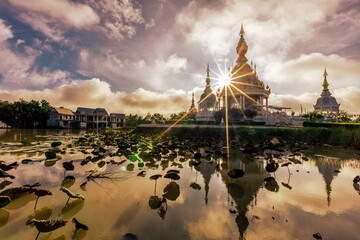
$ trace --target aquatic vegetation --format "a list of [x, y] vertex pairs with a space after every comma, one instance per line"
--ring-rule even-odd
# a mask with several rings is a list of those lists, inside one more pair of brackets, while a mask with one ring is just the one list
[[23, 145], [27, 145], [31, 144], [31, 141], [27, 139], [24, 139], [19, 142], [23, 144]]
[[52, 192], [48, 190], [44, 189], [31, 189], [29, 193], [34, 193], [37, 197], [37, 199], [35, 203], [34, 209], [36, 209], [37, 204], [39, 197], [47, 196], [48, 195], [52, 195]]
[[0, 208], [1, 208], [5, 206], [11, 202], [11, 198], [8, 196], [0, 196]]
[[359, 183], [360, 181], [360, 176], [358, 176], [360, 175], [356, 176], [353, 180], [354, 183]]
[[227, 174], [230, 178], [237, 179], [244, 176], [245, 172], [241, 169], [232, 169], [228, 171]]
[[10, 181], [4, 180], [4, 181], [0, 183], [0, 190], [4, 189], [5, 187], [13, 183]]
[[56, 153], [51, 151], [47, 151], [46, 153], [45, 151], [45, 155], [46, 159], [55, 159], [56, 157]]
[[16, 169], [18, 167], [18, 163], [16, 162], [6, 165], [3, 161], [0, 161], [0, 169], [4, 171], [8, 171], [12, 169]]
[[164, 189], [164, 194], [165, 198], [172, 201], [176, 201], [180, 194], [180, 186], [175, 182], [170, 182]]
[[4, 178], [5, 181], [5, 178], [9, 178], [13, 179], [16, 177], [12, 175], [11, 175], [6, 172], [2, 170], [0, 170], [0, 178]]
[[62, 163], [63, 167], [66, 171], [73, 171], [74, 170], [74, 166], [72, 162], [72, 161], [68, 162], [64, 162]]
[[9, 196], [13, 195], [14, 198], [14, 195], [21, 193], [26, 193], [31, 191], [32, 189], [32, 188], [24, 186], [23, 187], [19, 187], [9, 188], [1, 192], [0, 195], [5, 196]]
[[53, 142], [51, 143], [51, 147], [55, 148], [56, 147], [60, 146], [62, 143], [63, 142], [58, 141], [57, 142]]
[[86, 171], [86, 178], [89, 180], [103, 179], [106, 180], [114, 180], [123, 179], [121, 178], [123, 177], [119, 176], [119, 172], [117, 169], [111, 168], [107, 168], [109, 169], [98, 169]]
[[61, 219], [63, 220], [44, 220], [30, 219], [32, 220], [27, 220], [26, 225], [34, 224], [38, 231], [39, 231], [35, 239], [36, 240], [42, 231], [43, 232], [50, 232], [66, 225], [67, 221], [68, 220]]
[[181, 177], [177, 174], [173, 172], [172, 172], [165, 174], [164, 178], [168, 178], [172, 180], [179, 180], [180, 178]]
[[[44, 188], [65, 187], [68, 198], [65, 207], [60, 193], [60, 197], [49, 197], [42, 202], [44, 206], [50, 204], [43, 215], [36, 210], [30, 214], [14, 216], [8, 219], [48, 219], [54, 215], [64, 219], [83, 218], [93, 231], [87, 233], [78, 228], [74, 219], [71, 234], [78, 239], [99, 230], [91, 216], [103, 216], [104, 212], [113, 211], [119, 218], [109, 217], [117, 226], [132, 227], [159, 215], [164, 221], [178, 220], [179, 224], [191, 224], [193, 220], [188, 215], [196, 218], [201, 226], [204, 217], [218, 212], [224, 219], [237, 225], [241, 237], [251, 239], [257, 234], [249, 231], [247, 236], [246, 229], [250, 223], [246, 216], [251, 217], [258, 209], [261, 214], [261, 219], [274, 219], [274, 225], [286, 219], [283, 210], [269, 211], [272, 206], [268, 206], [263, 197], [265, 191], [268, 200], [277, 207], [273, 200], [274, 192], [279, 198], [279, 203], [283, 203], [290, 189], [295, 195], [304, 190], [299, 181], [306, 174], [304, 170], [311, 170], [311, 177], [320, 174], [316, 181], [322, 180], [329, 175], [335, 180], [349, 178], [343, 174], [335, 175], [339, 172], [345, 173], [346, 163], [340, 161], [338, 156], [327, 159], [327, 153], [319, 153], [317, 149], [313, 150], [312, 143], [304, 143], [281, 136], [267, 136], [259, 137], [257, 129], [252, 132], [230, 131], [230, 154], [228, 158], [221, 130], [211, 130], [195, 129], [189, 130], [179, 129], [175, 133], [169, 132], [169, 135], [155, 141], [154, 134], [135, 133], [126, 134], [95, 132], [88, 132], [82, 135], [47, 136], [36, 152], [35, 144], [25, 146], [18, 144], [10, 147], [18, 148], [19, 152], [15, 159], [24, 159], [20, 163], [20, 170], [15, 168], [10, 169], [7, 158], [0, 164], [21, 182], [25, 179], [21, 176], [25, 168], [42, 172], [34, 175], [29, 172], [25, 176], [35, 176], [37, 181], [44, 181]], [[8, 187], [9, 181], [3, 181], [0, 185], [5, 190], [1, 194], [11, 201], [2, 209], [9, 210], [22, 208], [27, 211], [36, 206], [41, 195], [36, 183], [14, 188]], [[162, 228], [169, 222], [152, 225], [154, 240], [158, 235], [155, 231], [164, 231], [166, 235], [171, 231], [179, 235], [179, 229], [174, 227], [170, 230]], [[65, 160], [60, 162], [57, 158], [45, 161], [42, 154], [47, 151], [57, 153], [61, 151]], [[352, 194], [358, 197], [360, 177], [358, 183], [348, 184]], [[327, 196], [319, 200], [323, 193], [337, 194], [337, 189], [317, 192], [318, 201], [327, 201]], [[61, 177], [66, 165], [74, 166], [72, 176]], [[49, 145], [55, 141], [61, 141], [66, 148], [49, 149]], [[290, 184], [291, 168], [299, 171]], [[124, 182], [103, 181], [99, 185], [96, 179], [104, 180], [123, 179]], [[96, 204], [102, 202], [97, 208], [87, 208], [84, 204]], [[71, 232], [66, 228], [59, 235], [63, 238]], [[357, 164], [357, 158], [352, 155], [350, 164]], [[152, 191], [150, 181], [155, 181], [154, 193]], [[159, 185], [163, 191], [159, 193], [155, 191]], [[143, 204], [147, 205], [146, 210], [153, 213], [144, 212]], [[218, 240], [222, 237], [215, 234], [213, 238]], [[263, 221], [256, 222], [263, 228]], [[146, 228], [140, 237], [148, 233]], [[107, 232], [113, 238], [120, 237]], [[84, 196], [77, 191], [86, 191]], [[49, 234], [46, 238], [57, 237]], [[334, 164], [341, 167], [330, 168]], [[275, 175], [267, 173], [277, 172], [275, 181]], [[96, 184], [88, 184], [91, 179]], [[308, 237], [314, 232], [306, 232]], [[22, 236], [21, 232], [13, 236]], [[295, 204], [292, 208], [299, 210]], [[31, 162], [30, 166], [22, 165]], [[180, 198], [180, 187], [183, 192]], [[75, 177], [79, 182], [75, 185]], [[267, 222], [269, 228], [273, 226]], [[230, 236], [223, 236], [226, 240]], [[94, 235], [90, 239], [98, 237]]]
[[318, 240], [322, 240], [322, 237], [320, 233], [316, 233], [312, 235], [314, 236], [313, 237]]
[[75, 236], [77, 231], [80, 229], [85, 230], [83, 231], [87, 231], [89, 229], [87, 225], [86, 227], [86, 225], [81, 223], [75, 218], [74, 219], [73, 217], [72, 222], [75, 223], [75, 227], [76, 229], [73, 236]]
[[70, 201], [70, 198], [80, 199], [85, 200], [84, 196], [80, 194], [71, 192], [70, 190], [64, 187], [61, 187], [60, 191], [62, 191], [67, 194], [69, 198], [68, 199], [66, 203], [67, 206], [69, 199]]
[[75, 180], [76, 180], [74, 176], [66, 176], [63, 180], [61, 184], [61, 187], [69, 188], [74, 184]]

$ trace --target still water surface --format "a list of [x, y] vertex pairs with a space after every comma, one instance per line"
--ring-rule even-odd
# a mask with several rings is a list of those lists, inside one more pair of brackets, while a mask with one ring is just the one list
[[[133, 170], [125, 168], [130, 161], [123, 156], [106, 157], [106, 161], [125, 162], [120, 165], [108, 163], [101, 168], [114, 172], [115, 178], [89, 181], [84, 189], [79, 186], [86, 181], [85, 171], [99, 168], [96, 163], [80, 164], [85, 157], [92, 155], [81, 153], [79, 147], [73, 147], [73, 151], [67, 149], [61, 160], [46, 163], [44, 153], [53, 141], [62, 141], [62, 148], [86, 132], [73, 131], [35, 130], [1, 130], [0, 131], [0, 159], [7, 164], [17, 161], [20, 166], [7, 172], [14, 175], [16, 179], [5, 179], [12, 182], [9, 186], [0, 182], [1, 191], [9, 188], [42, 182], [41, 188], [52, 190], [53, 195], [40, 197], [35, 211], [36, 195], [27, 193], [18, 195], [11, 203], [0, 209], [0, 239], [35, 239], [38, 232], [34, 226], [24, 224], [29, 219], [68, 219], [66, 226], [48, 233], [41, 233], [38, 239], [122, 239], [126, 233], [135, 234], [138, 239], [249, 239], [313, 239], [312, 234], [319, 232], [324, 239], [360, 239], [360, 195], [352, 181], [355, 176], [360, 174], [359, 151], [329, 147], [312, 147], [291, 158], [300, 160], [302, 164], [290, 164], [289, 168], [281, 167], [272, 175], [277, 181], [267, 185], [263, 179], [271, 175], [265, 171], [266, 160], [264, 156], [251, 156], [235, 151], [230, 158], [230, 169], [241, 168], [247, 173], [238, 180], [228, 178], [228, 167], [222, 159], [202, 158], [200, 166], [189, 166], [188, 160], [182, 162], [178, 157], [170, 161], [162, 161], [158, 168], [138, 167], [136, 162]], [[155, 174], [165, 175], [169, 169], [180, 169], [180, 180], [174, 181], [160, 177], [156, 182], [148, 178]], [[86, 200], [72, 200], [66, 205], [67, 195], [59, 190], [62, 184], [73, 192], [82, 194]], [[88, 231], [79, 230], [74, 237], [75, 227], [71, 220], [74, 216], [89, 227]], [[286, 152], [278, 156], [276, 152], [269, 151], [267, 156], [274, 154], [280, 164], [288, 161], [291, 152]], [[74, 159], [75, 170], [65, 172], [62, 163]], [[168, 193], [166, 203], [158, 207], [157, 199], [162, 199], [164, 192]], [[33, 142], [29, 147], [17, 143], [25, 137]], [[64, 175], [76, 177], [74, 182], [64, 182]], [[29, 164], [21, 164], [21, 160], [28, 158], [36, 161]], [[144, 177], [136, 175], [143, 170], [148, 170]], [[304, 161], [301, 157], [307, 157], [309, 161]], [[204, 149], [198, 149], [204, 154]], [[218, 162], [221, 167], [216, 168]], [[89, 154], [92, 149], [88, 147]]]

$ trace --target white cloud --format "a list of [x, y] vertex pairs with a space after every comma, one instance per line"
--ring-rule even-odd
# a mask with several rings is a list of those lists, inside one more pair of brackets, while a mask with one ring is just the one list
[[53, 21], [53, 20], [47, 17], [40, 15], [37, 14], [33, 12], [25, 12], [27, 13], [22, 13], [19, 15], [19, 19], [24, 22], [30, 25], [33, 29], [41, 32], [47, 37], [54, 41], [58, 42], [62, 41], [63, 43], [65, 40], [63, 35], [64, 35], [65, 30], [63, 26], [59, 26], [55, 27], [56, 24]]
[[249, 52], [250, 57], [256, 57], [258, 61], [264, 62], [275, 56], [282, 59], [288, 52], [295, 40], [309, 38], [311, 34], [312, 25], [319, 22], [324, 19], [326, 11], [333, 8], [338, 2], [337, 0], [329, 1], [325, 0], [317, 1], [298, 1], [294, 0], [284, 1], [230, 1], [230, 0], [214, 7], [204, 7], [204, 3], [197, 1], [193, 1], [185, 8], [181, 12], [176, 18], [179, 27], [186, 35], [189, 42], [196, 42], [200, 43], [204, 50], [216, 55], [227, 55], [232, 49], [235, 53], [236, 42], [240, 39], [238, 35], [241, 23], [245, 23], [246, 38], [250, 47]]
[[151, 18], [148, 23], [145, 24], [145, 29], [149, 29], [155, 26], [155, 22], [154, 18]]
[[13, 37], [12, 30], [11, 32], [11, 28], [10, 26], [6, 26], [3, 19], [0, 19], [0, 42], [2, 42]]
[[122, 59], [111, 52], [106, 54], [103, 56], [95, 54], [87, 50], [83, 50], [79, 52], [81, 61], [79, 65], [79, 72], [84, 75], [90, 78], [94, 76], [101, 76], [118, 89], [135, 89], [141, 86], [148, 89], [167, 89], [173, 87], [173, 82], [179, 82], [179, 73], [187, 68], [187, 59], [179, 56], [175, 53], [164, 59], [157, 59], [150, 62], [146, 62], [142, 59], [133, 61], [128, 59]]
[[129, 0], [104, 0], [100, 1], [94, 0], [90, 0], [86, 2], [90, 5], [100, 13], [102, 17], [102, 21], [106, 29], [106, 33], [108, 37], [118, 40], [122, 40], [124, 38], [123, 33], [127, 34], [128, 37], [132, 38], [136, 33], [136, 26], [145, 22], [142, 16], [142, 11], [141, 7], [135, 1]]
[[[318, 97], [320, 97], [321, 91], [317, 92], [318, 93], [312, 92], [305, 92], [301, 94], [297, 95], [289, 94], [271, 94], [269, 101], [269, 105], [287, 107], [291, 107], [292, 111], [299, 112], [301, 108], [300, 106], [301, 104], [303, 108], [303, 112], [308, 111], [306, 112], [314, 111], [314, 106]], [[340, 110], [355, 114], [360, 114], [360, 87], [356, 87], [352, 86], [353, 87], [348, 87], [337, 89], [331, 93], [336, 98], [338, 103], [340, 103]]]
[[266, 80], [276, 93], [285, 92], [296, 94], [300, 94], [303, 92], [310, 92], [308, 91], [319, 92], [322, 90], [323, 74], [325, 66], [328, 74], [328, 81], [330, 85], [330, 90], [333, 91], [336, 89], [352, 86], [360, 87], [360, 83], [359, 79], [360, 73], [360, 62], [355, 60], [350, 60], [334, 54], [328, 56], [318, 53], [314, 53], [306, 55], [302, 55], [298, 58], [287, 61], [275, 63], [269, 63], [263, 72], [262, 77]]
[[177, 54], [171, 54], [165, 61], [163, 60], [156, 60], [155, 63], [156, 67], [158, 71], [171, 72], [177, 72], [186, 69], [187, 61], [187, 59], [186, 58], [178, 57]]
[[71, 1], [67, 0], [50, 0], [52, 1], [44, 0], [31, 0], [33, 1], [25, 0], [9, 0], [10, 3], [15, 6], [27, 9], [28, 10], [39, 13], [49, 16], [54, 19], [59, 20], [64, 23], [77, 28], [81, 28], [85, 27], [99, 23], [99, 17], [92, 8], [85, 4], [75, 3]]
[[[5, 57], [1, 58], [0, 67], [0, 74], [2, 75], [1, 86], [3, 88], [9, 89], [22, 87], [23, 88], [44, 87], [53, 84], [60, 84], [67, 81], [70, 73], [59, 70], [51, 72], [45, 67], [41, 72], [33, 71], [28, 71], [33, 65], [36, 58], [41, 52], [28, 46], [25, 47], [25, 53], [28, 55], [23, 55], [16, 53], [11, 50], [10, 45], [6, 40], [13, 37], [13, 35], [10, 26], [6, 26], [0, 18], [0, 40], [0, 55]], [[48, 51], [52, 51], [51, 45], [43, 44], [39, 42], [38, 44]]]
[[117, 91], [112, 91], [110, 85], [106, 82], [95, 78], [90, 80], [81, 80], [73, 81], [51, 89], [46, 89], [35, 91], [21, 89], [13, 91], [0, 91], [0, 99], [4, 100], [13, 101], [18, 100], [20, 97], [29, 100], [33, 99], [37, 100], [46, 99], [54, 106], [63, 106], [75, 110], [78, 106], [87, 107], [103, 107], [112, 112], [132, 113], [136, 113], [144, 115], [149, 112], [167, 114], [175, 113], [186, 110], [190, 107], [191, 101], [191, 93], [180, 90], [170, 89], [164, 92], [157, 92], [145, 90], [140, 88], [133, 92], [129, 93]]

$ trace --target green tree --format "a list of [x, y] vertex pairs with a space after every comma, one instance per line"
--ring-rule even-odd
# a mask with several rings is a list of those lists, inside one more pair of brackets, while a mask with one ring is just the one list
[[23, 99], [18, 99], [20, 100], [13, 103], [6, 101], [0, 101], [0, 120], [9, 125], [13, 128], [26, 128], [41, 127], [45, 127], [50, 112], [52, 108], [50, 104], [46, 100], [38, 101], [32, 100], [28, 102]]

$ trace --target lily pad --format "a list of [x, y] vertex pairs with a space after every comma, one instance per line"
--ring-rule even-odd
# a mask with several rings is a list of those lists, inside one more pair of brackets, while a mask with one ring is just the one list
[[151, 209], [156, 209], [160, 207], [161, 205], [161, 203], [162, 199], [161, 199], [157, 196], [150, 196], [149, 201], [149, 205]]
[[199, 191], [200, 189], [201, 191], [201, 186], [195, 182], [192, 182], [190, 185], [190, 187], [194, 189]]
[[157, 180], [157, 179], [162, 177], [162, 175], [161, 174], [158, 174], [150, 176], [150, 179], [153, 180]]
[[179, 185], [175, 182], [170, 182], [164, 189], [165, 198], [171, 201], [174, 201], [179, 197], [180, 193], [180, 189]]
[[128, 172], [129, 171], [133, 171], [134, 169], [134, 165], [135, 164], [129, 163], [126, 168]]

